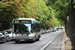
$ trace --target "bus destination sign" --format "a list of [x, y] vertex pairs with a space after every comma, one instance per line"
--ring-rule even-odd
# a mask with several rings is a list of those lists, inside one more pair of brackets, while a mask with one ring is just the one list
[[17, 20], [15, 20], [14, 23], [19, 23], [19, 21]]
[[31, 21], [29, 20], [15, 20], [14, 23], [31, 23]]
[[24, 21], [26, 20], [22, 21], [20, 22], [22, 23], [30, 23], [30, 21]]

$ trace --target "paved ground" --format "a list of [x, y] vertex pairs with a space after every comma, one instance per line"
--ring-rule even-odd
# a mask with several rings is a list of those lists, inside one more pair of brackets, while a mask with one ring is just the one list
[[[52, 43], [55, 43], [52, 45], [51, 43], [52, 47], [54, 45], [56, 46], [57, 43], [55, 42], [58, 42], [59, 44], [58, 40], [61, 41], [58, 39], [62, 39], [60, 37], [64, 35], [62, 33], [61, 35], [61, 31], [56, 31], [58, 32], [55, 32], [43, 34], [42, 35], [40, 39], [40, 41], [36, 41], [33, 43], [29, 42], [17, 43], [17, 45], [14, 41], [3, 43], [5, 44], [0, 44], [0, 50], [39, 50], [44, 46], [51, 40], [56, 36], [58, 36], [60, 34], [60, 35], [57, 40], [54, 41], [57, 41]], [[50, 47], [49, 46], [49, 48], [50, 48]], [[52, 49], [51, 48], [51, 50], [52, 50]]]
[[49, 46], [45, 49], [48, 50], [60, 50], [61, 48], [62, 39], [64, 34], [62, 33], [64, 32], [60, 33], [60, 34]]

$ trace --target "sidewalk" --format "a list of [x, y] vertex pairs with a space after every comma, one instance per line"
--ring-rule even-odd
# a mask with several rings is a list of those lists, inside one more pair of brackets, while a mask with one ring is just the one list
[[62, 41], [61, 45], [61, 49], [59, 50], [65, 50], [65, 37], [64, 35]]
[[64, 40], [65, 42], [64, 37], [62, 32], [60, 35], [59, 33], [59, 36], [50, 44], [49, 45], [45, 50], [65, 50], [65, 47], [62, 46], [65, 46]]
[[65, 33], [64, 34], [63, 39], [61, 45], [61, 49], [59, 50], [71, 50], [71, 45], [70, 38], [67, 37]]
[[65, 50], [71, 50], [72, 49], [71, 45], [70, 38], [64, 38], [66, 39], [65, 44]]

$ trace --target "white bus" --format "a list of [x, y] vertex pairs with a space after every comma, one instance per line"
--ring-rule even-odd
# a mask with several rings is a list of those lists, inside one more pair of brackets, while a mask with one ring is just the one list
[[19, 19], [14, 19], [12, 22], [12, 31], [15, 35], [15, 43], [17, 43], [21, 41], [32, 41], [39, 40], [40, 36], [41, 38], [40, 27], [40, 22], [36, 20], [33, 18], [17, 18]]

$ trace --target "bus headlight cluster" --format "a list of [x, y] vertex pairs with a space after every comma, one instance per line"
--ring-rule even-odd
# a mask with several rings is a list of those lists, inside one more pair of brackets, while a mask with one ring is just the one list
[[18, 37], [22, 36], [20, 34], [16, 34], [17, 38]]
[[34, 39], [35, 37], [35, 35], [34, 34], [30, 34], [28, 35], [29, 39]]
[[34, 37], [34, 34], [30, 34], [27, 36], [31, 37]]
[[23, 36], [27, 37], [27, 34], [23, 34]]

